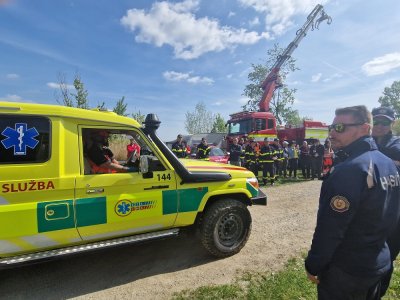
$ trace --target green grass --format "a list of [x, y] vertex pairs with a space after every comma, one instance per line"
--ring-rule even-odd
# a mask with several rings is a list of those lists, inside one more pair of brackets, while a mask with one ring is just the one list
[[195, 290], [186, 290], [174, 296], [173, 299], [181, 300], [184, 299], [239, 299], [243, 298], [243, 290], [237, 285], [221, 285], [219, 286], [209, 286], [201, 287]]
[[400, 257], [397, 258], [395, 268], [393, 275], [392, 273], [392, 276], [389, 288], [384, 298], [381, 299], [389, 300], [396, 299], [400, 299]]
[[[262, 273], [246, 273], [236, 280], [232, 284], [207, 286], [202, 287], [192, 290], [185, 290], [179, 293], [174, 294], [173, 299], [181, 300], [186, 299], [216, 299], [245, 299], [280, 300], [313, 300], [317, 299], [316, 286], [307, 279], [305, 273], [303, 259], [299, 258], [293, 258], [288, 261], [283, 270], [275, 273], [270, 272]], [[399, 259], [392, 278], [391, 285], [386, 295], [383, 299], [385, 300], [400, 299], [400, 259]]]
[[275, 273], [245, 273], [233, 283], [228, 285], [212, 286], [207, 286], [192, 290], [186, 290], [174, 295], [173, 299], [252, 299], [271, 299], [278, 300], [307, 299], [316, 299], [316, 287], [308, 281], [305, 274], [302, 259], [290, 259], [282, 271]]

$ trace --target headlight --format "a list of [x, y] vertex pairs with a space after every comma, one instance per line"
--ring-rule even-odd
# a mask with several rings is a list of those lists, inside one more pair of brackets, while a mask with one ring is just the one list
[[251, 184], [254, 188], [258, 189], [259, 188], [259, 184], [257, 178], [253, 177], [252, 178], [248, 178], [246, 179], [247, 183]]

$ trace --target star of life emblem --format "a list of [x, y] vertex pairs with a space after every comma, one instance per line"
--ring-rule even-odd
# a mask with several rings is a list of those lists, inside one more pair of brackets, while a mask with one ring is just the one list
[[0, 141], [6, 149], [14, 147], [14, 155], [26, 155], [27, 151], [27, 147], [34, 149], [39, 142], [36, 138], [39, 134], [35, 127], [30, 128], [28, 129], [27, 123], [15, 123], [15, 129], [8, 127], [4, 130], [1, 134], [7, 138]]

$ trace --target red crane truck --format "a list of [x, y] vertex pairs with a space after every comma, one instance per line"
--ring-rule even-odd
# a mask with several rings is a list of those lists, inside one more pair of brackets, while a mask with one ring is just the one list
[[234, 137], [239, 137], [254, 138], [254, 140], [262, 143], [265, 138], [278, 138], [281, 140], [294, 140], [298, 142], [307, 139], [325, 139], [328, 134], [327, 125], [321, 122], [313, 121], [304, 121], [301, 127], [285, 128], [278, 128], [275, 117], [271, 111], [269, 105], [276, 89], [283, 85], [279, 73], [282, 66], [289, 58], [309, 30], [318, 29], [320, 23], [326, 19], [329, 25], [333, 20], [324, 11], [323, 6], [318, 4], [308, 16], [306, 21], [302, 27], [296, 33], [296, 37], [287, 47], [274, 64], [266, 78], [260, 86], [263, 90], [263, 94], [259, 104], [259, 111], [244, 111], [236, 113], [230, 115], [230, 120], [227, 122], [228, 126], [228, 132], [227, 139], [229, 144]]

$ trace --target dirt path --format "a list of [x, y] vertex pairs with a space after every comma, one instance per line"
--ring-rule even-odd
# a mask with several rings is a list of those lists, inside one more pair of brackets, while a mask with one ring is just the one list
[[268, 207], [255, 206], [250, 208], [253, 219], [252, 233], [247, 244], [239, 254], [225, 259], [215, 260], [205, 252], [191, 235], [182, 235], [176, 238], [123, 247], [96, 252], [0, 272], [0, 299], [64, 299], [69, 298], [88, 299], [168, 299], [175, 292], [205, 285], [229, 283], [244, 271], [259, 271], [278, 270], [290, 258], [308, 249], [314, 228], [321, 181], [311, 181], [266, 189]]

